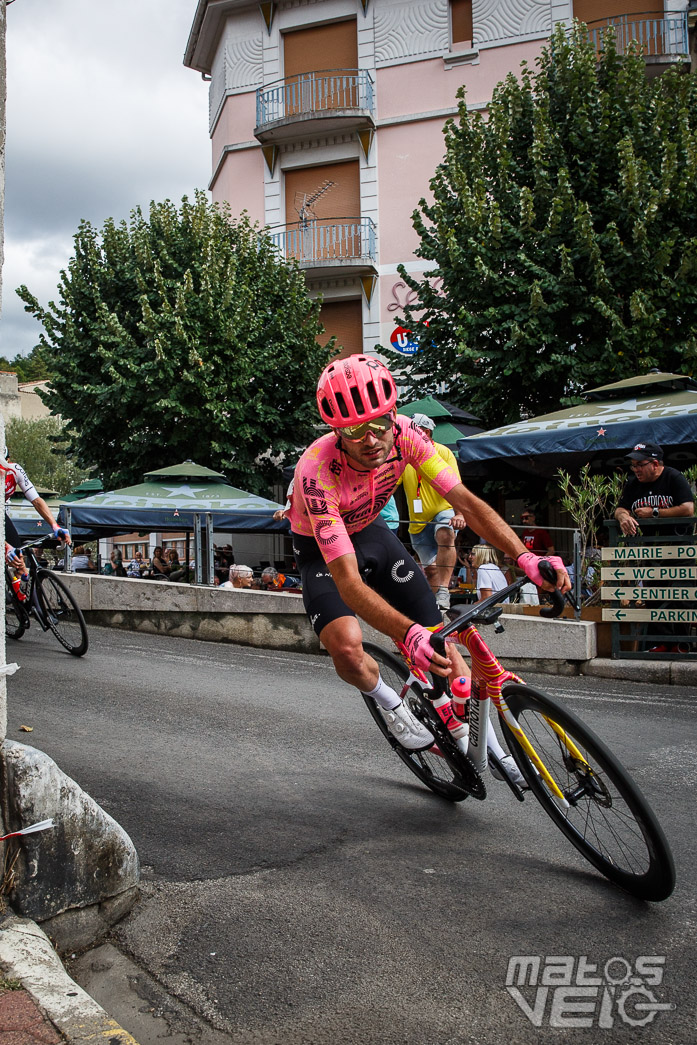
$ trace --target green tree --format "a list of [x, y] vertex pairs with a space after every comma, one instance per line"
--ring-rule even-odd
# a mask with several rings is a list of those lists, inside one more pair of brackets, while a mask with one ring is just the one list
[[0, 355], [0, 370], [15, 372], [19, 383], [35, 381], [43, 381], [53, 376], [46, 350], [39, 345], [33, 348], [27, 355], [17, 354], [12, 360]]
[[95, 467], [106, 488], [139, 480], [144, 472], [190, 459], [224, 472], [237, 486], [263, 492], [278, 475], [278, 462], [313, 435], [315, 379], [327, 358], [327, 349], [317, 345], [319, 302], [310, 300], [298, 265], [282, 259], [268, 238], [244, 216], [233, 222], [227, 209], [210, 204], [202, 191], [190, 202], [185, 196], [179, 209], [169, 201], [151, 204], [149, 220], [136, 208], [127, 224], [107, 220], [100, 232], [84, 220], [74, 238], [75, 252], [59, 283], [60, 300], [44, 309], [24, 285], [17, 292], [44, 327], [40, 343], [47, 351], [53, 371], [50, 390], [42, 396], [54, 414], [60, 414], [70, 432], [70, 447], [81, 467]]
[[432, 264], [422, 281], [399, 272], [418, 297], [402, 321], [420, 340], [422, 351], [407, 361], [390, 353], [403, 367], [411, 394], [422, 395], [446, 381], [449, 398], [493, 424], [502, 424], [576, 402], [579, 390], [658, 368], [692, 374], [697, 356], [697, 76], [673, 71], [649, 80], [640, 54], [618, 55], [610, 33], [601, 54], [596, 53], [584, 26], [576, 22], [571, 33], [558, 26], [534, 71], [524, 64], [518, 78], [512, 73], [496, 87], [487, 115], [467, 110], [464, 90], [459, 91], [459, 116], [445, 125], [445, 156], [430, 184], [434, 202], [421, 201], [412, 218], [421, 241], [416, 254]]
[[64, 496], [90, 475], [87, 470], [78, 466], [67, 453], [68, 439], [60, 420], [54, 416], [33, 420], [13, 418], [7, 422], [5, 434], [11, 460], [18, 462], [24, 467], [35, 486]]

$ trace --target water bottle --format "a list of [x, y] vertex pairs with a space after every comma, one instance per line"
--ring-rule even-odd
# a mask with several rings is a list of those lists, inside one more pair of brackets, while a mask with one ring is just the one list
[[453, 711], [456, 717], [464, 721], [468, 721], [469, 715], [469, 703], [471, 691], [471, 678], [466, 676], [460, 676], [452, 681], [451, 686]]
[[26, 601], [28, 588], [28, 574], [25, 573], [24, 575], [20, 577], [16, 575], [12, 581], [12, 588], [15, 595], [20, 602]]

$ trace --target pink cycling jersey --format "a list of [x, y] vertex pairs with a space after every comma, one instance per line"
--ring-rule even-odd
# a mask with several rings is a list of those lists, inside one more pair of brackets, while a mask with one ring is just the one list
[[320, 437], [305, 452], [296, 466], [291, 508], [288, 516], [292, 531], [297, 534], [315, 537], [326, 563], [354, 551], [349, 535], [363, 529], [375, 520], [393, 493], [406, 466], [410, 464], [444, 497], [461, 481], [459, 475], [451, 469], [408, 417], [398, 415], [394, 428], [394, 450], [385, 463], [374, 469], [363, 471], [355, 469], [342, 449], [339, 438], [332, 432]]

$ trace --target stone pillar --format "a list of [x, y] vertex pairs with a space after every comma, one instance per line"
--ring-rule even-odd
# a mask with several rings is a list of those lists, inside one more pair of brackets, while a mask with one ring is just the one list
[[[2, 298], [2, 268], [4, 260], [4, 204], [5, 170], [6, 110], [6, 0], [0, 0], [0, 311]], [[6, 679], [4, 668], [6, 663], [5, 638], [5, 600], [3, 589], [1, 601], [0, 622], [2, 629], [2, 652], [0, 656], [0, 744], [5, 739], [7, 724], [6, 691]], [[1, 511], [2, 521], [0, 521], [0, 538], [4, 550], [5, 524], [5, 512]], [[5, 445], [4, 420], [0, 415], [0, 445]]]

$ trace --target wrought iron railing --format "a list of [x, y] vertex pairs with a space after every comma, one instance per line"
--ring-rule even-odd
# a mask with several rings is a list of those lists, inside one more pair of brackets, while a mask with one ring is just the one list
[[258, 89], [256, 93], [256, 121], [258, 127], [292, 116], [311, 116], [317, 113], [325, 113], [342, 110], [367, 110], [371, 115], [374, 111], [374, 90], [372, 78], [367, 70], [330, 70], [296, 75]]
[[605, 36], [610, 30], [614, 32], [618, 54], [628, 53], [631, 44], [635, 42], [645, 57], [672, 55], [676, 56], [689, 54], [687, 13], [666, 18], [642, 19], [629, 15], [604, 20], [603, 24], [589, 29], [589, 34], [594, 45], [599, 50], [603, 49]]
[[272, 242], [286, 258], [294, 258], [304, 265], [317, 264], [334, 261], [372, 263], [376, 263], [376, 230], [373, 221], [367, 217], [361, 218], [319, 219], [302, 223], [296, 223], [269, 232]]

